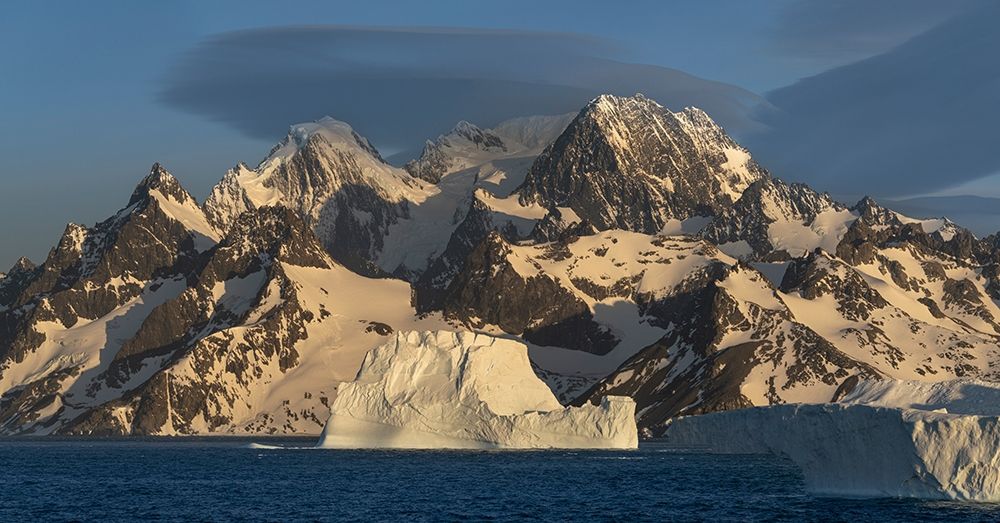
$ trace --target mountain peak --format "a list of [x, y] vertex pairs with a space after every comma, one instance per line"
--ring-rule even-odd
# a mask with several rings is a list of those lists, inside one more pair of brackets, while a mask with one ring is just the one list
[[234, 220], [246, 211], [254, 209], [255, 206], [240, 181], [240, 176], [252, 176], [256, 174], [244, 164], [240, 163], [225, 173], [222, 179], [214, 187], [202, 206], [203, 211], [209, 223], [219, 231], [225, 232]]
[[288, 135], [272, 152], [270, 156], [290, 156], [296, 151], [315, 144], [318, 139], [337, 149], [356, 150], [360, 149], [381, 163], [386, 163], [376, 148], [371, 144], [369, 140], [356, 132], [350, 124], [325, 115], [324, 117], [314, 122], [297, 124], [290, 126]]
[[508, 148], [503, 139], [491, 130], [485, 130], [467, 121], [461, 120], [447, 134], [439, 136], [436, 140], [426, 142], [420, 157], [406, 163], [403, 168], [413, 176], [432, 183], [437, 183], [445, 175], [455, 170], [470, 166], [468, 160], [472, 158], [481, 158], [484, 153], [488, 155], [501, 155], [507, 152]]
[[653, 100], [646, 97], [639, 92], [632, 96], [621, 96], [609, 94], [603, 94], [590, 101], [582, 112], [615, 112], [629, 107], [638, 108], [642, 108], [648, 110], [663, 110], [662, 106]]
[[869, 225], [885, 225], [893, 223], [900, 223], [894, 212], [887, 209], [881, 205], [872, 197], [866, 195], [850, 209], [859, 215], [860, 221]]
[[716, 215], [732, 205], [752, 183], [768, 176], [752, 157], [706, 115], [696, 110], [674, 113], [642, 95], [627, 97], [601, 95], [593, 100], [581, 111], [560, 136], [533, 164], [524, 183], [518, 190], [522, 203], [537, 203], [549, 207], [571, 207], [580, 216], [601, 230], [616, 228], [649, 233], [659, 232], [669, 220]]
[[140, 181], [133, 192], [128, 205], [131, 206], [141, 201], [149, 198], [150, 192], [157, 191], [174, 198], [176, 200], [182, 202], [186, 201], [190, 196], [183, 188], [177, 179], [164, 168], [159, 162], [153, 164], [148, 175]]
[[458, 133], [476, 132], [480, 130], [479, 127], [471, 123], [466, 120], [460, 120], [454, 127], [452, 131]]
[[467, 121], [461, 120], [446, 137], [439, 138], [438, 144], [450, 137], [458, 137], [466, 139], [477, 147], [484, 150], [494, 148], [506, 151], [506, 147], [502, 139], [490, 130], [485, 130]]
[[31, 260], [26, 257], [20, 257], [10, 269], [5, 273], [9, 276], [13, 276], [34, 270], [36, 266]]

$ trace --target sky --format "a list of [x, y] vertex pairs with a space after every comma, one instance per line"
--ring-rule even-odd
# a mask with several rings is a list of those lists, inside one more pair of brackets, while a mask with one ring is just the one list
[[[5, 6], [0, 30], [0, 271], [23, 254], [40, 263], [69, 221], [91, 225], [119, 209], [154, 161], [164, 164], [198, 199], [237, 161], [255, 165], [294, 123], [329, 115], [350, 122], [387, 155], [408, 152], [463, 118], [487, 126], [506, 117], [576, 110], [595, 92], [644, 93], [674, 109], [684, 105], [702, 105], [779, 176], [845, 195], [871, 192], [888, 197], [929, 194], [1000, 196], [1000, 176], [991, 176], [992, 160], [963, 150], [985, 139], [934, 141], [949, 134], [938, 122], [961, 126], [966, 138], [1000, 115], [993, 96], [999, 74], [993, 61], [996, 39], [975, 22], [995, 13], [978, 1], [887, 0], [883, 1], [719, 0], [608, 2], [586, 1], [380, 1], [352, 2], [299, 0], [293, 4], [269, 1], [210, 2], [206, 1], [141, 2], [96, 0], [23, 2]], [[858, 125], [873, 108], [884, 108], [877, 116], [889, 123], [862, 135], [834, 124], [845, 113]], [[933, 162], [903, 154], [911, 133], [926, 152], [928, 143], [944, 144]], [[861, 141], [886, 147], [893, 161], [873, 161], [879, 151], [841, 154]], [[932, 120], [915, 118], [930, 99], [942, 107]], [[958, 151], [965, 161], [949, 164], [945, 149]], [[838, 158], [817, 166], [816, 157]], [[872, 93], [872, 79], [886, 88]], [[927, 80], [932, 66], [940, 81]], [[826, 125], [812, 132], [817, 117]], [[928, 49], [936, 62], [924, 61]]]

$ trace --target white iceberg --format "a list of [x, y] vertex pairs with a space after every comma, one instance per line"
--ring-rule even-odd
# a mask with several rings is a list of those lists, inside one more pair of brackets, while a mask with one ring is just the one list
[[917, 410], [984, 416], [1000, 416], [1000, 383], [968, 379], [951, 380], [939, 382], [925, 382], [888, 379], [884, 380], [861, 381], [845, 394], [839, 402], [843, 403]]
[[368, 352], [355, 381], [340, 385], [319, 444], [323, 448], [462, 448], [466, 449], [527, 448], [638, 448], [634, 400], [624, 397], [606, 397], [600, 406], [563, 407], [550, 390], [534, 373], [527, 355], [527, 347], [516, 341], [467, 332], [398, 332], [395, 339]]
[[708, 448], [720, 453], [772, 453], [788, 457], [802, 469], [807, 490], [818, 494], [873, 497], [908, 497], [989, 502], [1000, 502], [1000, 390], [1000, 385], [983, 382], [958, 381], [935, 384], [886, 380], [881, 382], [862, 382], [839, 403], [771, 406], [677, 418], [668, 422], [664, 436], [671, 445]]

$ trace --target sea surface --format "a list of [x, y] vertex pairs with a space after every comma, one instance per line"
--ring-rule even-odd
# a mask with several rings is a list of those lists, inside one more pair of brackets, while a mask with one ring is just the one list
[[[104, 440], [0, 439], [0, 521], [373, 521], [713, 521], [1000, 521], [1000, 505], [889, 499], [842, 499], [813, 497], [804, 491], [801, 475], [791, 462], [768, 456], [728, 456], [673, 449], [650, 442], [637, 451], [349, 451], [310, 449], [313, 440], [289, 439], [206, 439]], [[284, 448], [259, 448], [260, 443]]]

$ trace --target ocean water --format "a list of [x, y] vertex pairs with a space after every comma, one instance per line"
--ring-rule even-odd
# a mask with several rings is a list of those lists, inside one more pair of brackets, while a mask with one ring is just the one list
[[291, 447], [309, 447], [313, 440], [264, 440], [204, 439], [180, 440], [0, 440], [0, 521], [315, 521], [319, 520], [378, 521], [498, 520], [503, 521], [879, 521], [1000, 521], [1000, 505], [889, 499], [874, 500], [819, 498], [804, 493], [801, 475], [790, 462], [767, 456], [724, 456], [671, 449], [652, 443], [632, 452], [584, 451], [485, 452], [419, 451], [342, 451], [301, 448], [256, 448], [251, 442]]

